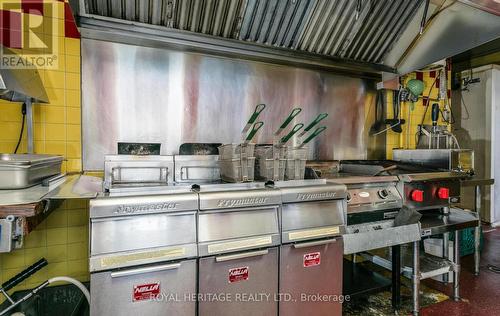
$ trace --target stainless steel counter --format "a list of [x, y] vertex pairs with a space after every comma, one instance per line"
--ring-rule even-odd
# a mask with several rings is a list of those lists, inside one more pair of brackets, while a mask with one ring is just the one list
[[468, 187], [483, 186], [493, 185], [494, 183], [494, 179], [484, 179], [480, 178], [472, 177], [468, 179], [461, 180], [461, 185], [464, 187]]
[[476, 227], [479, 223], [479, 219], [475, 213], [471, 211], [454, 208], [453, 207], [450, 211], [449, 215], [436, 214], [430, 213], [425, 213], [422, 217], [420, 221], [421, 225], [421, 231], [422, 237], [460, 230], [471, 227]]
[[95, 198], [98, 193], [102, 191], [102, 179], [95, 177], [77, 174], [78, 175], [68, 175], [46, 186], [39, 184], [25, 189], [7, 190], [0, 190], [0, 206], [28, 204], [40, 202], [45, 199], [84, 199]]

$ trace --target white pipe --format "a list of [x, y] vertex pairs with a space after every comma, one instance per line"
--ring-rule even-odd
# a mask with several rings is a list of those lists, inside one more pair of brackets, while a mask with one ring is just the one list
[[71, 283], [78, 287], [82, 292], [85, 296], [89, 304], [90, 304], [90, 294], [86, 287], [79, 281], [75, 279], [69, 277], [63, 276], [58, 276], [60, 277], [55, 277], [48, 280], [48, 283], [51, 284], [57, 282], [64, 282]]

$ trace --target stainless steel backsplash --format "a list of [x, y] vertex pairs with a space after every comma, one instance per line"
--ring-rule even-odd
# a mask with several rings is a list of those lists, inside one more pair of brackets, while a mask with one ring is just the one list
[[318, 113], [327, 112], [330, 116], [319, 124], [329, 128], [309, 145], [309, 159], [352, 159], [375, 158], [378, 152], [384, 152], [384, 141], [380, 138], [369, 138], [368, 130], [374, 119], [375, 90], [373, 81], [343, 76], [326, 72], [182, 52], [83, 39], [82, 44], [82, 108], [83, 130], [83, 170], [103, 170], [104, 154], [117, 154], [117, 142], [142, 142], [161, 143], [161, 154], [177, 154], [180, 144], [187, 142], [229, 143], [240, 141], [240, 132], [257, 103], [265, 103], [267, 107], [258, 119], [266, 123], [258, 133], [254, 141], [258, 143], [272, 143], [272, 135], [295, 105], [304, 109], [293, 123], [303, 122], [307, 125]]

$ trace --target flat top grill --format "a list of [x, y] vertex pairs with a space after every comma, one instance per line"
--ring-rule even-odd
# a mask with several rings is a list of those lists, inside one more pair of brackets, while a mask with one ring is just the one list
[[389, 160], [342, 160], [340, 163], [340, 172], [345, 173], [358, 175], [373, 176], [399, 175], [408, 174], [440, 172], [444, 171], [444, 170], [432, 168]]

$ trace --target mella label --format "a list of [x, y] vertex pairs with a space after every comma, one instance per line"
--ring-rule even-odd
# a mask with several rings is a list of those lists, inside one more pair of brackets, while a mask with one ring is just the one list
[[321, 256], [320, 252], [314, 252], [312, 253], [308, 253], [303, 255], [303, 267], [310, 267], [320, 265], [321, 260]]
[[229, 269], [229, 275], [228, 279], [229, 283], [232, 283], [247, 280], [249, 277], [249, 268], [248, 266], [246, 267], [241, 267]]
[[157, 298], [160, 294], [160, 282], [156, 282], [154, 283], [142, 284], [138, 285], [134, 285], [133, 290], [133, 301], [151, 300]]

